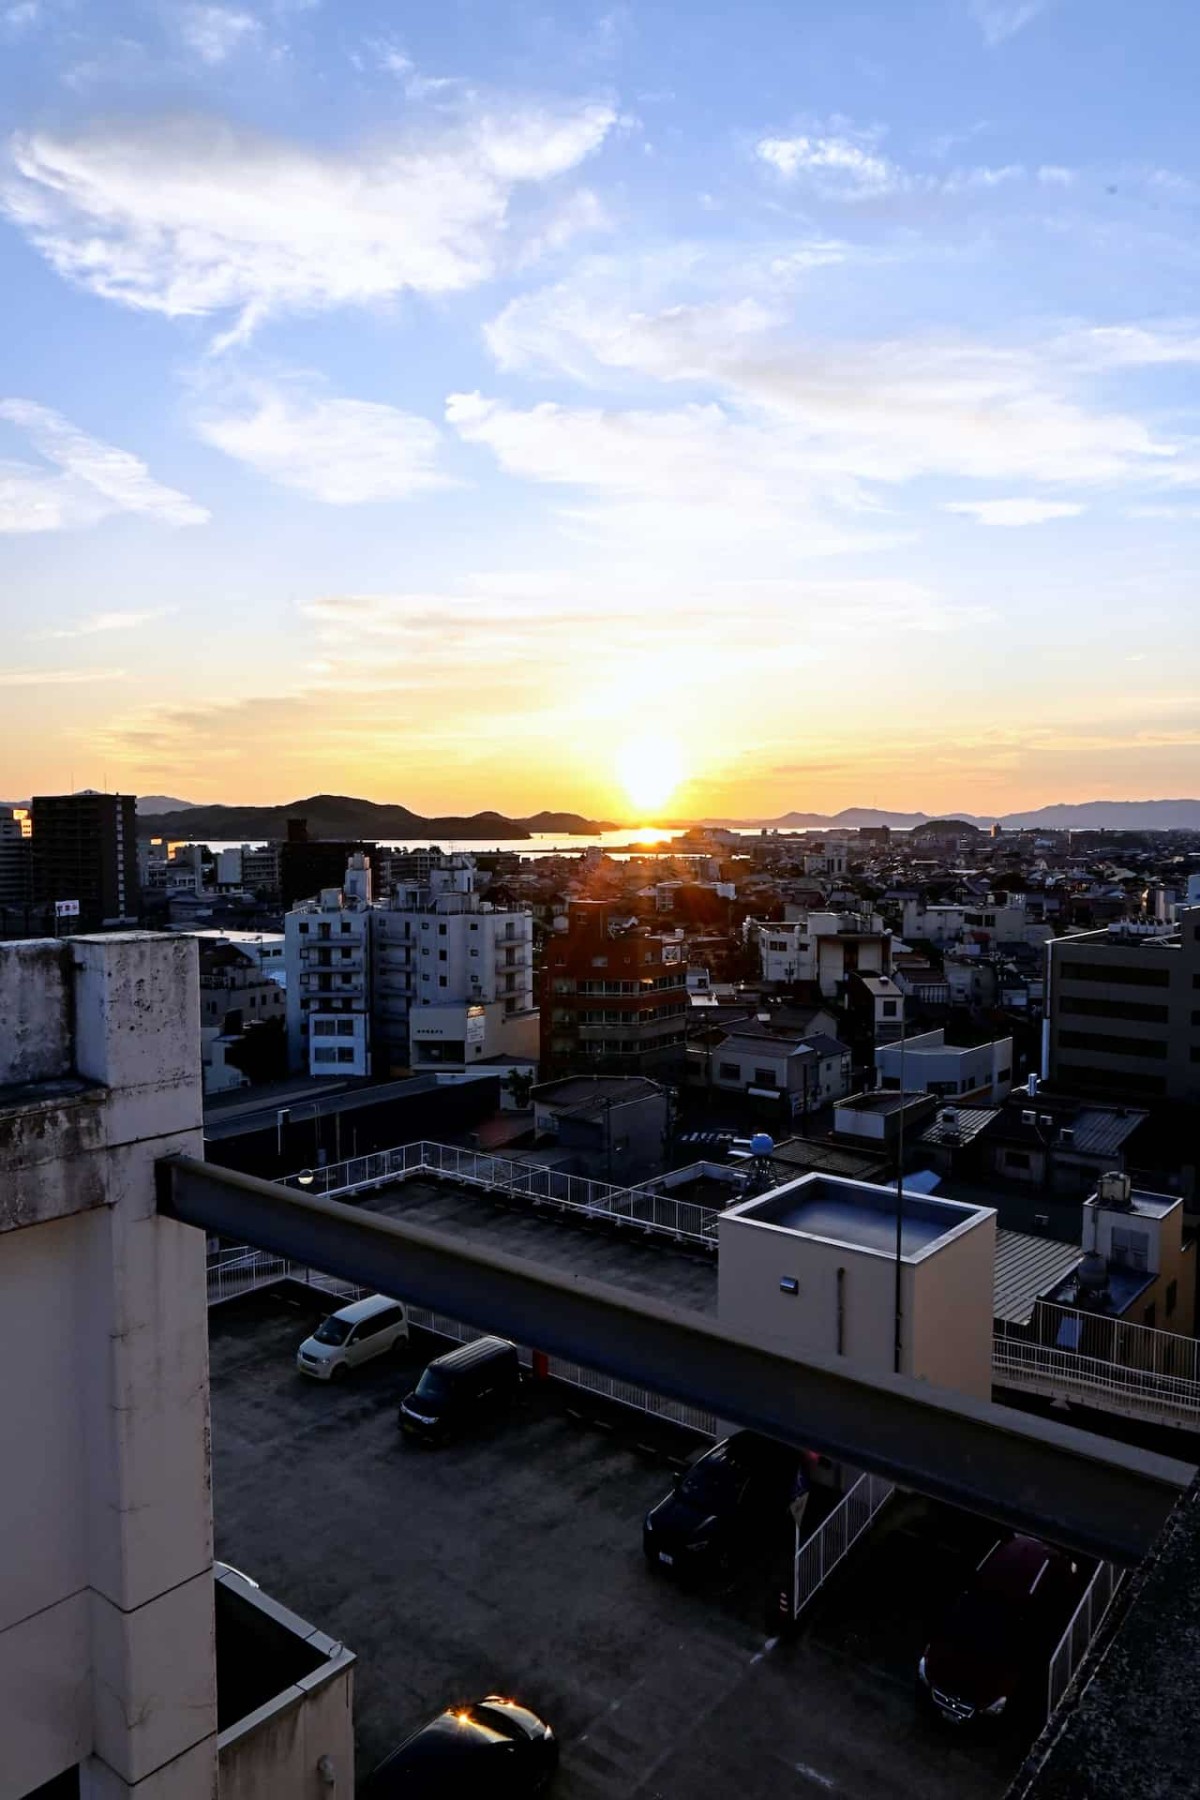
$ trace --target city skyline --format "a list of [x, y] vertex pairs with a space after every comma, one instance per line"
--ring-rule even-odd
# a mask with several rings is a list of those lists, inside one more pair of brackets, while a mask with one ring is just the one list
[[436, 19], [359, 3], [103, 4], [1, 3], [0, 273], [9, 325], [0, 354], [0, 584], [9, 598], [0, 759], [10, 796], [88, 786], [264, 803], [320, 790], [404, 800], [429, 812], [577, 810], [601, 817], [764, 816], [856, 806], [1007, 813], [1058, 801], [1200, 792], [1199, 649], [1190, 576], [1200, 521], [1194, 223], [1200, 189], [1190, 88], [1200, 23], [1180, 4], [1137, 18], [1114, 3], [965, 0], [836, 16], [771, 3], [676, 13], [663, 5], [538, 9], [464, 4]]

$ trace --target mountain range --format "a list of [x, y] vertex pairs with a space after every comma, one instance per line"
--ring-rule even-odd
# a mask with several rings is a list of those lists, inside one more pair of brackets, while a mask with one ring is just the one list
[[699, 823], [733, 829], [771, 829], [788, 830], [885, 825], [898, 830], [908, 830], [932, 818], [957, 819], [985, 828], [997, 821], [1005, 829], [1056, 829], [1200, 830], [1200, 799], [1130, 801], [1103, 800], [1080, 803], [1058, 803], [1030, 810], [997, 815], [943, 810], [935, 815], [919, 812], [896, 812], [872, 808], [847, 808], [833, 815], [793, 811], [774, 819], [738, 820], [712, 817]]
[[606, 822], [590, 820], [570, 812], [543, 811], [526, 818], [514, 819], [490, 810], [467, 816], [424, 817], [399, 804], [381, 804], [346, 796], [320, 794], [277, 806], [202, 805], [171, 800], [162, 811], [149, 812], [139, 800], [138, 836], [186, 837], [193, 840], [285, 840], [290, 819], [304, 818], [310, 838], [359, 840], [436, 839], [470, 840], [494, 843], [504, 839], [526, 839], [537, 833], [591, 835], [614, 828]]

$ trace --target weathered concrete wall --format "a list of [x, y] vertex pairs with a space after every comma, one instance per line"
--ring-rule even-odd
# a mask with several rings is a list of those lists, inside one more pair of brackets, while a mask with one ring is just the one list
[[202, 1154], [196, 943], [145, 934], [113, 934], [45, 943], [0, 945], [0, 1016], [7, 1086], [0, 1094], [0, 1368], [0, 1444], [17, 1447], [0, 1482], [0, 1541], [22, 1548], [3, 1565], [0, 1599], [0, 1797], [19, 1795], [79, 1761], [86, 1800], [213, 1800], [216, 1777], [216, 1722], [203, 1236], [156, 1215], [152, 1164], [172, 1150]]

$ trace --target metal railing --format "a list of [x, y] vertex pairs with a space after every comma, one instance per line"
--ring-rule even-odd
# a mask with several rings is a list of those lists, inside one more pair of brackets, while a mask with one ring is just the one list
[[794, 1559], [792, 1576], [791, 1619], [795, 1620], [868, 1527], [894, 1491], [893, 1485], [880, 1476], [862, 1473], [814, 1533], [798, 1547]]
[[998, 1336], [993, 1339], [993, 1380], [999, 1386], [1031, 1391], [1167, 1426], [1194, 1430], [1200, 1427], [1200, 1382], [1173, 1378], [1168, 1375], [1013, 1337]]
[[1047, 1719], [1051, 1718], [1062, 1701], [1120, 1586], [1125, 1572], [1102, 1560], [1098, 1565], [1050, 1660], [1047, 1695]]
[[1044, 1347], [1070, 1350], [1113, 1366], [1195, 1384], [1200, 1391], [1200, 1343], [1190, 1335], [1139, 1324], [1132, 1321], [1061, 1306], [1042, 1300], [1036, 1304], [1027, 1336]]
[[338, 1199], [420, 1176], [449, 1176], [465, 1185], [477, 1186], [558, 1210], [586, 1221], [604, 1221], [715, 1251], [719, 1211], [660, 1192], [653, 1183], [624, 1188], [547, 1167], [428, 1141], [422, 1141], [325, 1166], [286, 1178], [291, 1187]]

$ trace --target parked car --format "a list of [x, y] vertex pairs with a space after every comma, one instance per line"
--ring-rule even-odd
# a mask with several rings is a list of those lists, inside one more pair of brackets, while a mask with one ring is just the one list
[[548, 1792], [558, 1761], [558, 1743], [550, 1726], [531, 1710], [514, 1700], [494, 1695], [472, 1705], [448, 1708], [395, 1749], [374, 1771], [364, 1789], [365, 1800], [449, 1800], [453, 1797], [487, 1796], [487, 1800], [532, 1800]]
[[344, 1378], [350, 1370], [391, 1350], [398, 1344], [407, 1342], [409, 1334], [407, 1310], [404, 1305], [386, 1296], [376, 1294], [349, 1304], [324, 1319], [315, 1332], [301, 1344], [297, 1353], [297, 1368], [305, 1374], [324, 1381]]
[[801, 1460], [798, 1452], [751, 1432], [738, 1432], [700, 1457], [675, 1483], [672, 1491], [645, 1515], [643, 1534], [643, 1552], [653, 1566], [679, 1574], [729, 1563], [743, 1547], [753, 1549], [766, 1532], [786, 1521], [788, 1504], [795, 1494]]
[[481, 1337], [435, 1359], [426, 1368], [416, 1386], [401, 1402], [398, 1421], [404, 1432], [431, 1443], [444, 1441], [508, 1409], [520, 1390], [521, 1370], [516, 1345], [499, 1337]]
[[1046, 1671], [1049, 1655], [1069, 1617], [1079, 1569], [1068, 1554], [1031, 1537], [1019, 1535], [997, 1542], [979, 1564], [973, 1578], [928, 1643], [918, 1665], [917, 1701], [935, 1716], [957, 1727], [1000, 1718], [1019, 1696], [1023, 1685]]

